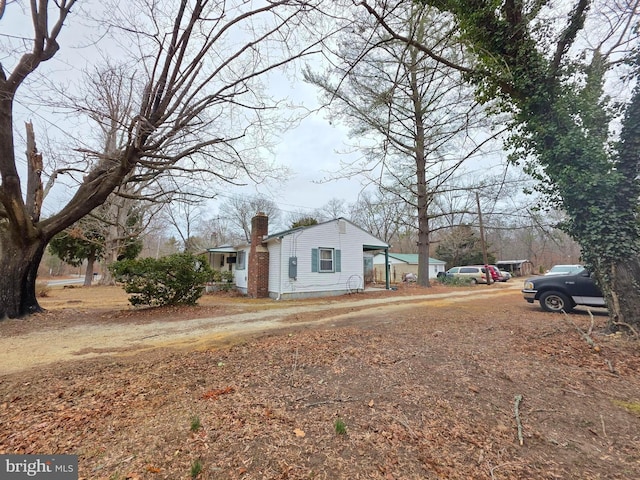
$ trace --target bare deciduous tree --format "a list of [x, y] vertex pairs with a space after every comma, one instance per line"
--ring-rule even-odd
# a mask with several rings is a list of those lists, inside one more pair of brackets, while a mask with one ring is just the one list
[[228, 218], [234, 226], [236, 231], [243, 237], [244, 241], [248, 243], [251, 237], [251, 220], [257, 213], [261, 212], [265, 214], [269, 217], [270, 230], [279, 224], [281, 213], [276, 203], [269, 198], [263, 195], [258, 194], [253, 196], [243, 197], [231, 197], [221, 205], [221, 211], [224, 217]]
[[407, 219], [407, 207], [405, 203], [399, 200], [396, 196], [379, 189], [373, 192], [365, 191], [361, 194], [357, 202], [351, 205], [350, 214], [350, 218], [357, 224], [377, 237], [392, 245], [402, 230], [403, 226], [411, 222], [411, 216]]
[[[18, 317], [41, 310], [34, 291], [37, 270], [48, 240], [102, 204], [124, 182], [148, 181], [168, 171], [177, 186], [187, 189], [199, 182], [205, 188], [211, 177], [233, 182], [236, 178], [270, 172], [267, 166], [254, 170], [260, 128], [271, 121], [267, 115], [274, 106], [260, 89], [259, 79], [273, 70], [312, 51], [312, 46], [300, 46], [295, 40], [304, 29], [302, 21], [313, 6], [309, 1], [283, 0], [256, 3], [239, 1], [117, 2], [111, 5], [112, 18], [104, 18], [102, 22], [127, 48], [116, 53], [125, 60], [142, 87], [140, 96], [130, 103], [136, 110], [118, 126], [124, 135], [114, 151], [85, 147], [74, 168], [80, 173], [69, 177], [67, 184], [72, 194], [68, 202], [45, 219], [41, 218], [42, 204], [24, 198], [13, 136], [15, 129], [13, 118], [15, 96], [21, 87], [30, 88], [24, 81], [58, 53], [60, 34], [72, 20], [71, 10], [79, 6], [75, 0], [30, 2], [33, 33], [31, 42], [18, 42], [10, 53], [15, 61], [10, 70], [4, 69], [12, 60], [4, 61], [0, 74], [0, 267], [4, 273], [0, 280], [0, 317]], [[30, 161], [31, 169], [37, 174], [37, 163]], [[34, 147], [29, 155], [34, 158], [38, 154]], [[254, 148], [247, 148], [248, 141], [253, 140]], [[8, 9], [4, 15], [18, 14]], [[68, 160], [73, 160], [73, 152], [68, 152]], [[28, 186], [27, 192], [39, 191]], [[28, 177], [40, 181], [37, 175]]]

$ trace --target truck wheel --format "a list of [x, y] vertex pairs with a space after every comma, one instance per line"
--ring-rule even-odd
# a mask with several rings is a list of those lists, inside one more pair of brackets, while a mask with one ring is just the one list
[[561, 293], [557, 292], [544, 292], [539, 299], [540, 304], [543, 309], [548, 312], [559, 313], [563, 311], [569, 313], [574, 307], [573, 302], [565, 295]]

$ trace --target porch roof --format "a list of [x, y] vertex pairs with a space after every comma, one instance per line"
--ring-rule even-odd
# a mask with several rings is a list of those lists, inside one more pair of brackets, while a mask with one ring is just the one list
[[223, 246], [219, 246], [206, 249], [207, 254], [208, 253], [237, 253], [237, 248], [233, 246], [229, 245], [221, 245]]

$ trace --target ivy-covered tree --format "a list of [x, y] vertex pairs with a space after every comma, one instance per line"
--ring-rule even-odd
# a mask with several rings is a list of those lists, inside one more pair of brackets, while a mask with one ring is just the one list
[[[468, 61], [464, 64], [450, 61], [414, 39], [393, 31], [371, 4], [360, 2], [393, 37], [401, 38], [439, 60], [443, 66], [463, 71], [476, 88], [478, 99], [498, 101], [496, 111], [511, 116], [511, 148], [513, 161], [521, 163], [539, 181], [539, 188], [554, 205], [566, 212], [567, 220], [561, 225], [581, 246], [584, 259], [592, 268], [606, 298], [612, 330], [624, 326], [638, 332], [640, 328], [640, 225], [638, 217], [640, 204], [640, 88], [631, 89], [640, 77], [637, 2], [621, 2], [578, 0], [551, 5], [547, 2], [523, 0], [421, 0], [456, 20], [460, 43], [466, 47]], [[607, 85], [607, 81], [616, 82], [616, 86]]]

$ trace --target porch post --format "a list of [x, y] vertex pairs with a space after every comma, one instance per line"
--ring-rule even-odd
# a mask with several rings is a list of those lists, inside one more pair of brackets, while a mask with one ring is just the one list
[[385, 281], [386, 289], [389, 290], [390, 288], [390, 284], [389, 265], [389, 261], [388, 248], [389, 247], [385, 248]]

